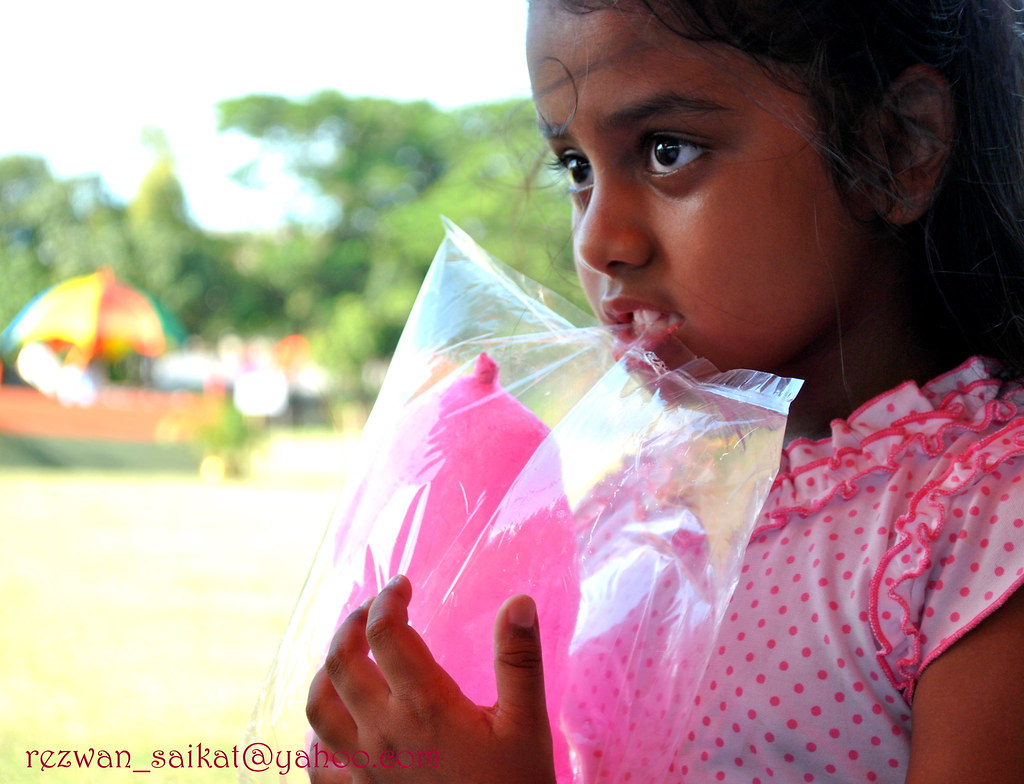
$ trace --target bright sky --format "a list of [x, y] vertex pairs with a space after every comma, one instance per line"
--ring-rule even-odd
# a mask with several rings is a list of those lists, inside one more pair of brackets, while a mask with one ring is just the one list
[[155, 125], [167, 134], [193, 214], [201, 225], [213, 229], [265, 228], [278, 221], [286, 185], [276, 193], [253, 193], [231, 183], [228, 174], [250, 159], [255, 147], [249, 140], [217, 133], [214, 106], [221, 99], [259, 92], [300, 97], [327, 87], [351, 95], [380, 95], [404, 100], [428, 99], [443, 107], [529, 95], [523, 49], [527, 0], [291, 0], [286, 3], [231, 0], [35, 0], [8, 3], [3, 13], [4, 43], [0, 50], [5, 109], [0, 120], [0, 156], [25, 151], [46, 156], [58, 176], [97, 172], [118, 197], [128, 200], [152, 160], [139, 140], [144, 126]]

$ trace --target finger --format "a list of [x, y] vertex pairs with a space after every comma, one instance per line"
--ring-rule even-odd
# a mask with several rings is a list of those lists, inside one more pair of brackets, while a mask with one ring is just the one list
[[495, 668], [497, 691], [497, 720], [509, 726], [524, 724], [535, 726], [548, 723], [545, 695], [540, 635], [536, 604], [529, 596], [519, 595], [508, 599], [499, 611], [495, 627]]
[[350, 713], [339, 696], [325, 669], [321, 668], [315, 675], [310, 686], [306, 708], [306, 714], [310, 727], [314, 730], [324, 746], [332, 750], [353, 748], [358, 742], [358, 729]]
[[412, 588], [407, 578], [399, 576], [389, 582], [374, 601], [370, 609], [366, 629], [366, 637], [377, 663], [393, 694], [400, 699], [430, 695], [453, 684], [451, 680], [436, 662], [424, 640], [408, 623], [408, 605], [412, 595]]
[[368, 601], [348, 616], [335, 633], [324, 667], [331, 683], [355, 722], [359, 725], [361, 718], [376, 715], [386, 702], [389, 695], [388, 685], [376, 664], [369, 659], [369, 648], [366, 636]]

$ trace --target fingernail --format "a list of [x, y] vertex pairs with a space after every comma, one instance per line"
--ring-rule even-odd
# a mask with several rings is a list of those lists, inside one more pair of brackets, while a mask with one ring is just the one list
[[537, 615], [536, 606], [532, 600], [523, 598], [513, 603], [509, 608], [508, 619], [512, 625], [525, 629], [532, 629], [535, 627]]
[[391, 578], [385, 586], [385, 589], [389, 589], [397, 587], [401, 579], [401, 575], [396, 575]]

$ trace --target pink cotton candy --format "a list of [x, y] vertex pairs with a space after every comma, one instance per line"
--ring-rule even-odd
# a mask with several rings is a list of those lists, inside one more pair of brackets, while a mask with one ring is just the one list
[[[558, 706], [565, 688], [564, 670], [579, 603], [579, 576], [572, 518], [562, 486], [559, 457], [546, 425], [497, 383], [498, 365], [482, 353], [472, 374], [428, 390], [405, 406], [392, 442], [382, 447], [338, 532], [336, 562], [363, 563], [363, 583], [354, 585], [346, 613], [396, 573], [406, 573], [413, 585], [409, 622], [425, 638], [436, 659], [475, 703], [489, 705], [496, 700], [493, 664], [493, 632], [496, 613], [508, 596], [528, 592], [538, 603], [549, 706]], [[568, 780], [568, 754], [559, 732], [555, 732], [556, 758], [561, 780]], [[351, 549], [363, 547], [358, 531], [370, 534], [362, 558]]]
[[682, 507], [683, 501], [663, 491], [671, 486], [672, 460], [688, 460], [685, 448], [648, 444], [649, 453], [629, 457], [618, 470], [610, 471], [575, 508], [575, 520], [586, 532], [581, 555], [581, 607], [575, 630], [561, 718], [575, 755], [576, 780], [590, 784], [611, 784], [628, 780], [638, 770], [646, 781], [674, 781], [670, 767], [681, 742], [681, 722], [693, 700], [713, 636], [715, 577], [710, 561], [708, 538], [696, 516]]

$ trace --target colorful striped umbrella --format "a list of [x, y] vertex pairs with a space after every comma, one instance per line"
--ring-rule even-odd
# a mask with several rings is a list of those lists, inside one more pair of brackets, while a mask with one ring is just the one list
[[84, 365], [96, 357], [115, 362], [133, 352], [146, 356], [157, 356], [185, 339], [187, 333], [179, 320], [148, 294], [135, 287], [117, 280], [108, 268], [94, 273], [72, 278], [46, 289], [30, 301], [0, 334], [0, 350], [7, 352], [30, 343], [44, 342], [61, 349], [68, 349], [67, 362]]

